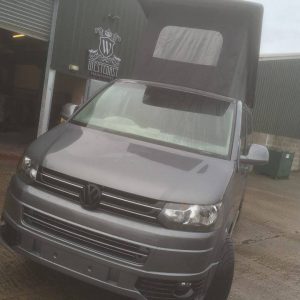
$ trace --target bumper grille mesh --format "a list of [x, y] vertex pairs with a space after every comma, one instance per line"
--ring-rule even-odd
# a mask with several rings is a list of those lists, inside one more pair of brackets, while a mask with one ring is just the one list
[[25, 224], [33, 228], [53, 236], [62, 240], [79, 246], [96, 253], [103, 254], [139, 264], [144, 264], [148, 257], [150, 250], [147, 248], [131, 243], [104, 235], [92, 230], [84, 228], [78, 226], [60, 219], [51, 217], [45, 214], [29, 208], [24, 207], [23, 212], [23, 220]]

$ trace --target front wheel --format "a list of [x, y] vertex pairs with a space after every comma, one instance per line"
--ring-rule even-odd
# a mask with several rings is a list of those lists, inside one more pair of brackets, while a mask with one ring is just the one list
[[226, 239], [222, 252], [221, 258], [214, 277], [206, 295], [205, 300], [225, 300], [228, 298], [230, 291], [233, 279], [234, 271], [234, 250], [233, 243], [229, 235]]

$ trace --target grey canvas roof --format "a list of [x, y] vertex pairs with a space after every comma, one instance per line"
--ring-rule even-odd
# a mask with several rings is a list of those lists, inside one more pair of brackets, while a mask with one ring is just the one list
[[139, 0], [142, 7], [148, 19], [148, 23], [138, 52], [134, 74], [134, 79], [146, 80], [172, 84], [203, 90], [246, 101], [251, 108], [254, 104], [257, 67], [259, 55], [261, 32], [263, 9], [261, 5], [244, 1], [224, 0]]

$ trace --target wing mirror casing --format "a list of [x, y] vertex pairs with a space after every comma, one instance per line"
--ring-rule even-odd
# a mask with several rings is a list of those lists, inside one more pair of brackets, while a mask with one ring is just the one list
[[249, 152], [247, 156], [243, 156], [243, 154], [240, 158], [240, 163], [251, 165], [264, 165], [268, 163], [269, 161], [269, 152], [267, 148], [267, 147], [260, 145], [256, 144], [252, 144], [250, 148]]
[[78, 110], [79, 106], [75, 104], [71, 103], [68, 103], [64, 105], [61, 111], [61, 117], [63, 121], [65, 121], [71, 118], [74, 113]]

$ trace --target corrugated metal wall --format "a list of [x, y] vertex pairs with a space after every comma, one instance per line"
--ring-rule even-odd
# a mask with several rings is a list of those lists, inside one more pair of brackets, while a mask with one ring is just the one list
[[256, 104], [254, 110], [254, 121], [256, 131], [270, 134], [295, 138], [300, 138], [300, 57], [299, 59], [281, 60], [260, 61], [258, 72], [258, 82], [256, 96]]
[[54, 0], [0, 0], [0, 27], [14, 32], [26, 34], [26, 35], [42, 40], [48, 41], [49, 39], [51, 28], [54, 3]]
[[[137, 0], [62, 0], [60, 4], [56, 29], [53, 58], [51, 67], [56, 70], [82, 77], [88, 77], [88, 50], [93, 49], [98, 49], [99, 45], [99, 37], [95, 33], [95, 28], [100, 26], [104, 28], [109, 28], [120, 35], [122, 39], [120, 45], [116, 46], [116, 53], [122, 60], [120, 68], [119, 77], [128, 77], [131, 73], [133, 67], [137, 45], [146, 23], [146, 19]], [[70, 64], [79, 66], [79, 71], [74, 73], [68, 69]]]

